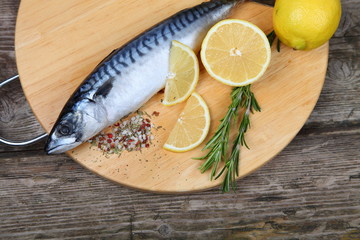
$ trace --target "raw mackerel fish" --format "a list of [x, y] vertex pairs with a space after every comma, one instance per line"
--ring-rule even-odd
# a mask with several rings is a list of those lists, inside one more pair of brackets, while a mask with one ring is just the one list
[[160, 90], [164, 88], [169, 66], [169, 52], [172, 40], [176, 40], [195, 49], [199, 49], [201, 42], [209, 28], [219, 21], [225, 18], [236, 4], [242, 1], [236, 0], [213, 0], [182, 11], [163, 21], [135, 38], [120, 48], [115, 50], [95, 68], [75, 91], [64, 107], [50, 133], [44, 150], [49, 154], [58, 154], [72, 149], [91, 138], [103, 129], [138, 109]]

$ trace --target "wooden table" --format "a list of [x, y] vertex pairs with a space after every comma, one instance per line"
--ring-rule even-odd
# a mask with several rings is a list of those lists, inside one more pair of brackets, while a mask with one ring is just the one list
[[[236, 193], [221, 194], [218, 188], [199, 193], [176, 195], [161, 195], [140, 192], [117, 185], [93, 174], [65, 155], [47, 156], [43, 151], [44, 141], [27, 147], [11, 147], [0, 145], [0, 239], [46, 239], [51, 238], [66, 239], [70, 238], [83, 239], [186, 239], [360, 239], [360, 16], [360, 3], [356, 0], [343, 0], [343, 16], [338, 30], [330, 42], [329, 65], [325, 85], [316, 108], [304, 127], [288, 147], [267, 165], [244, 179], [239, 180]], [[29, 138], [42, 132], [23, 95], [19, 81], [0, 89], [0, 136], [20, 140]], [[16, 16], [19, 0], [0, 0], [0, 81], [17, 73], [14, 54], [14, 33]]]

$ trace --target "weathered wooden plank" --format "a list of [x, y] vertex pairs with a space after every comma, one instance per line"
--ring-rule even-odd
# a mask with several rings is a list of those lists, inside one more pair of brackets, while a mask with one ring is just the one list
[[332, 124], [344, 121], [354, 122], [354, 124], [359, 124], [360, 118], [360, 66], [359, 62], [360, 58], [360, 52], [357, 50], [360, 46], [360, 37], [340, 37], [338, 38], [333, 38], [330, 42], [330, 50], [328, 67], [326, 80], [319, 100], [308, 122], [312, 123], [317, 122], [323, 124]]
[[[329, 70], [323, 92], [311, 117], [294, 141], [275, 159], [259, 170], [238, 182], [239, 187], [235, 194], [220, 194], [217, 188], [205, 192], [173, 196], [139, 192], [119, 186], [94, 175], [64, 155], [58, 156], [46, 156], [41, 151], [43, 143], [24, 148], [11, 148], [0, 146], [0, 239], [32, 239], [36, 238], [79, 239], [163, 239], [167, 238], [178, 239], [235, 239], [360, 239], [360, 155], [359, 144], [360, 128], [359, 59], [360, 7], [357, 0], [343, 0], [344, 15], [339, 29], [330, 44]], [[0, 135], [9, 137], [26, 139], [41, 131], [25, 102], [20, 86], [16, 83], [0, 92]], [[16, 73], [16, 68], [13, 49], [13, 37], [18, 0], [0, 0], [0, 80]]]
[[[5, 1], [1, 1], [0, 10], [0, 43], [0, 52], [5, 51], [13, 51], [14, 49], [14, 43], [13, 45], [14, 37], [14, 29], [16, 18], [17, 11], [18, 7], [20, 1], [14, 0], [3, 0]], [[2, 69], [2, 67], [0, 64], [1, 68], [0, 69]]]
[[90, 173], [66, 157], [37, 154], [30, 157], [25, 153], [19, 153], [15, 160], [10, 152], [1, 156], [0, 183], [1, 194], [0, 209], [0, 236], [7, 239], [58, 238], [74, 237], [79, 238], [105, 238], [109, 237], [130, 238], [130, 234], [135, 239], [147, 238], [198, 239], [208, 238], [213, 239], [235, 238], [254, 239], [288, 239], [289, 237], [301, 239], [337, 239], [341, 236], [349, 235], [360, 237], [360, 168], [360, 151], [357, 144], [360, 140], [360, 129], [353, 129], [353, 131], [337, 132], [328, 131], [317, 134], [306, 132], [299, 136], [278, 157], [258, 171], [238, 182], [238, 188], [235, 194], [221, 194], [217, 188], [200, 193], [177, 195], [158, 195], [131, 190], [114, 184]]
[[[30, 108], [26, 101], [19, 81], [6, 85], [4, 88], [0, 89], [0, 136], [14, 140], [26, 140], [42, 133], [41, 127], [32, 113]], [[14, 34], [17, 11], [20, 1], [14, 0], [2, 0], [0, 3], [0, 81], [4, 80], [12, 76], [17, 74], [14, 50]], [[41, 149], [43, 144], [44, 143], [33, 146], [17, 148], [0, 145], [0, 152], [7, 151], [14, 151], [36, 149]]]
[[[19, 81], [11, 83], [0, 89], [0, 136], [10, 140], [27, 140], [43, 133], [43, 131], [40, 125], [37, 121], [30, 108], [26, 101], [25, 97], [21, 88]], [[42, 142], [32, 146], [22, 147], [11, 147], [0, 145], [0, 152], [7, 151], [22, 151], [38, 149], [39, 150], [43, 148], [44, 142]]]
[[360, 15], [358, 14], [360, 11], [360, 6], [357, 0], [348, 0], [344, 1], [341, 1], [342, 7], [342, 17], [338, 28], [335, 34], [335, 37], [350, 37], [359, 36], [360, 34], [360, 27], [358, 23], [360, 22]]

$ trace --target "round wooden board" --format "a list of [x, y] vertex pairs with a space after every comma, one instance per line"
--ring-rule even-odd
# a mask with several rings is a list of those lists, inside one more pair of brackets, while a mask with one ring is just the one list
[[[65, 1], [49, 0], [23, 0], [20, 5], [16, 30], [16, 57], [22, 86], [28, 101], [42, 126], [49, 132], [66, 101], [88, 73], [111, 51], [158, 22], [182, 9], [198, 4], [200, 0], [168, 1], [157, 0], [147, 1], [142, 0], [108, 1], [94, 0], [90, 1], [80, 0]], [[298, 51], [282, 46], [279, 54], [273, 47], [271, 64], [263, 78], [252, 87], [262, 108], [262, 112], [251, 116], [252, 127], [247, 134], [247, 142], [252, 150], [242, 149], [240, 159], [240, 177], [247, 175], [267, 162], [282, 150], [294, 137], [306, 121], [315, 105], [322, 88], [327, 67], [328, 51], [328, 43], [314, 51]], [[116, 155], [106, 157], [99, 151], [84, 144], [67, 154], [90, 170], [104, 177], [124, 185], [138, 189], [163, 193], [168, 192], [176, 193], [208, 189], [219, 184], [223, 180], [209, 181], [209, 173], [201, 174], [198, 169], [203, 161], [191, 160], [204, 154], [201, 150], [203, 145], [187, 153], [173, 153], [163, 150], [162, 146], [184, 105], [165, 107], [160, 104], [162, 94], [158, 93], [141, 109], [151, 114], [154, 110], [160, 112], [160, 116], [153, 118], [153, 123], [164, 128], [154, 131], [155, 136], [154, 145], [141, 152], [123, 153], [120, 157]], [[199, 84], [196, 90], [203, 96], [209, 106], [212, 119], [210, 133], [206, 140], [213, 134], [230, 102], [229, 95], [231, 88], [211, 79], [202, 67]], [[231, 17], [251, 21], [267, 33], [272, 30], [272, 8], [253, 3], [247, 3], [238, 7]]]

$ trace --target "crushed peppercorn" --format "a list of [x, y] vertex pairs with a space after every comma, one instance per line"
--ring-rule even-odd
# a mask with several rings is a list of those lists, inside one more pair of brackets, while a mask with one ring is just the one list
[[[138, 111], [135, 116], [134, 116], [129, 119], [117, 122], [111, 126], [109, 132], [102, 132], [87, 141], [93, 146], [95, 146], [99, 149], [108, 154], [120, 154], [124, 151], [139, 151], [143, 148], [149, 148], [154, 138], [151, 131], [152, 127], [156, 129], [153, 124], [152, 124], [148, 114], [145, 113]], [[160, 114], [156, 111], [157, 115], [154, 116], [158, 116]]]

